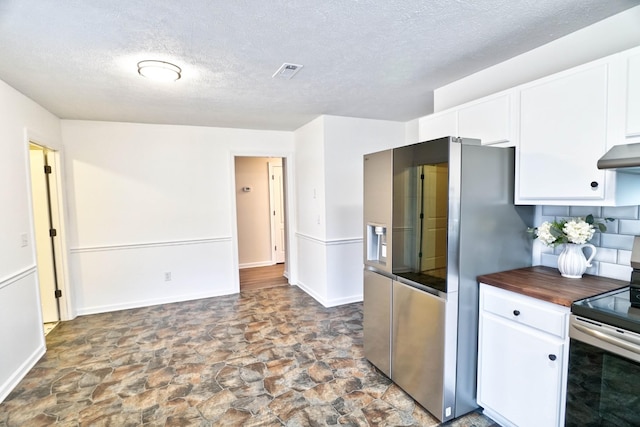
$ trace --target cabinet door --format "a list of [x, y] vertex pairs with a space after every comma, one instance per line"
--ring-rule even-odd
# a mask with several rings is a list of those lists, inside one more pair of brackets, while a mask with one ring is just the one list
[[563, 341], [492, 315], [483, 313], [479, 345], [479, 364], [478, 401], [481, 406], [491, 409], [513, 424], [522, 427], [559, 426], [562, 383], [561, 385], [564, 348]]
[[518, 177], [517, 200], [560, 199], [568, 203], [572, 200], [600, 200], [604, 198], [604, 182], [605, 172], [597, 169], [597, 160], [606, 152], [608, 65], [600, 64], [543, 80], [523, 88], [520, 95], [520, 131], [517, 173]]
[[379, 369], [391, 378], [391, 315], [392, 279], [370, 271], [364, 270], [364, 291], [363, 319], [364, 351], [365, 357]]
[[[511, 99], [509, 93], [504, 93], [498, 96], [494, 96], [482, 100], [465, 107], [461, 107], [458, 111], [458, 136], [463, 137], [480, 139], [483, 145], [511, 142], [509, 141], [513, 139], [511, 136]], [[507, 146], [513, 146], [513, 144], [507, 144]]]
[[626, 117], [627, 121], [626, 126], [626, 136], [629, 137], [640, 136], [640, 53], [631, 56], [628, 60], [627, 79], [627, 106]]
[[449, 136], [458, 136], [457, 121], [457, 112], [455, 111], [446, 112], [433, 114], [419, 119], [419, 137], [420, 141], [426, 141]]

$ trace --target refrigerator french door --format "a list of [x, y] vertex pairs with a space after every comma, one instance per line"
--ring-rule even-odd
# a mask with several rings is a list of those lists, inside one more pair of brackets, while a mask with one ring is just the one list
[[[364, 338], [365, 356], [439, 420], [446, 421], [476, 409], [477, 324], [478, 320], [478, 275], [531, 265], [531, 242], [525, 231], [533, 224], [533, 207], [513, 206], [514, 149], [482, 146], [478, 140], [448, 137], [364, 156], [364, 229], [365, 241]], [[380, 341], [389, 342], [389, 352], [381, 345]], [[387, 328], [387, 309], [391, 323]]]

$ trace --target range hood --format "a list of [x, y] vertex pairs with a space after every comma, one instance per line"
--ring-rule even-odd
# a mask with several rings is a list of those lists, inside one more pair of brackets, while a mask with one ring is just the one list
[[598, 160], [597, 165], [598, 169], [618, 170], [616, 171], [621, 172], [640, 174], [640, 143], [636, 143], [632, 144], [617, 145], [613, 147]]

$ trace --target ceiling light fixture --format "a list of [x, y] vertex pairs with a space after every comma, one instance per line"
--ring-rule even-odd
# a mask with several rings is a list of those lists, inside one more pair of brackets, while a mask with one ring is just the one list
[[138, 62], [138, 73], [142, 76], [158, 81], [175, 81], [181, 78], [181, 68], [173, 64], [164, 61], [152, 60], [145, 60]]

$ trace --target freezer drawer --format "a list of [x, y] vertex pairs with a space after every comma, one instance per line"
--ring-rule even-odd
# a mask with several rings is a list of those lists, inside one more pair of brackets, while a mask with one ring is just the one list
[[441, 420], [445, 419], [444, 406], [445, 310], [446, 302], [438, 297], [399, 282], [393, 282], [393, 300], [392, 363], [393, 381], [409, 394], [426, 409]]
[[392, 279], [383, 275], [370, 271], [364, 270], [364, 304], [363, 315], [364, 351], [365, 357], [379, 369], [389, 377], [391, 377], [391, 315]]

